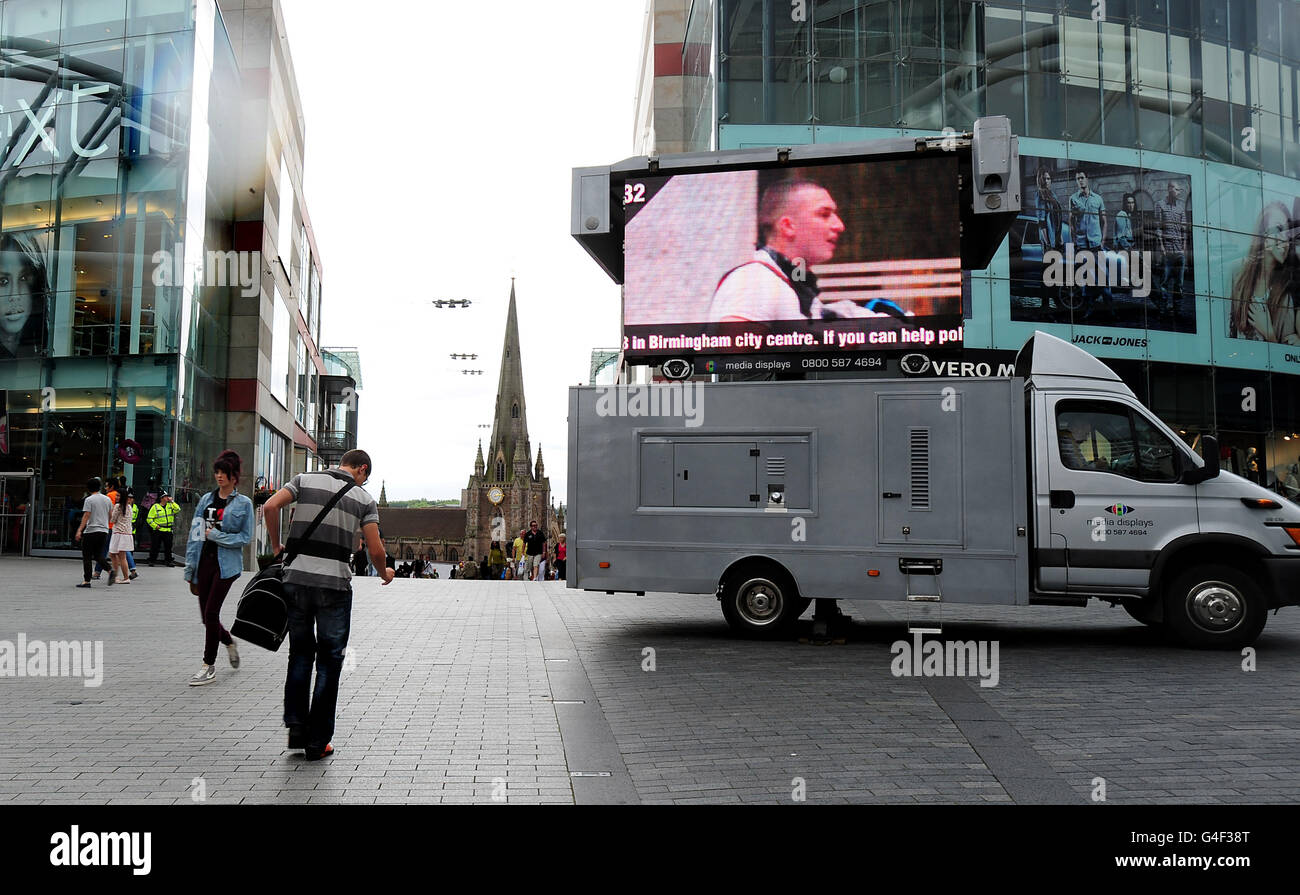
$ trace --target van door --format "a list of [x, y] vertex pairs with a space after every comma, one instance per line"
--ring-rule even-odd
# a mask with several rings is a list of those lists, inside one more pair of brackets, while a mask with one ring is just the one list
[[1052, 541], [1066, 545], [1067, 587], [1075, 591], [1098, 592], [1146, 589], [1159, 547], [1182, 534], [1198, 531], [1195, 487], [1178, 483], [1184, 455], [1171, 439], [1138, 405], [1111, 398], [1085, 398], [1048, 394], [1047, 422], [1055, 428], [1048, 451]]
[[951, 405], [938, 395], [890, 395], [878, 396], [877, 480], [882, 488], [879, 501], [879, 544], [944, 545], [963, 546], [965, 535], [962, 482], [963, 468], [962, 411], [960, 402]]

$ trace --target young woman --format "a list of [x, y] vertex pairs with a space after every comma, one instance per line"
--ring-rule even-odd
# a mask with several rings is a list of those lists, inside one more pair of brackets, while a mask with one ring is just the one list
[[567, 547], [565, 534], [560, 534], [557, 539], [556, 550], [556, 564], [557, 580], [566, 580]]
[[32, 355], [45, 346], [45, 313], [49, 289], [45, 261], [41, 249], [30, 235], [23, 233], [6, 233], [0, 236], [0, 359]]
[[226, 449], [213, 464], [216, 488], [202, 496], [196, 505], [187, 547], [184, 577], [197, 597], [206, 634], [203, 655], [203, 667], [189, 681], [190, 686], [201, 686], [212, 682], [215, 677], [215, 664], [218, 642], [226, 646], [232, 668], [238, 668], [240, 659], [232, 637], [220, 622], [221, 607], [230, 589], [243, 571], [242, 549], [253, 538], [254, 510], [251, 499], [236, 490], [241, 471], [241, 460], [237, 453]]
[[126, 557], [129, 552], [134, 550], [133, 517], [132, 505], [134, 501], [133, 491], [122, 487], [118, 493], [118, 501], [114, 504], [110, 519], [111, 535], [109, 550], [111, 564], [108, 582], [109, 586], [113, 585], [115, 576], [120, 575], [122, 584], [130, 584], [129, 571]]
[[1270, 202], [1261, 212], [1249, 250], [1233, 282], [1230, 294], [1231, 302], [1230, 337], [1263, 341], [1297, 343], [1295, 315], [1289, 292], [1290, 272], [1286, 261], [1292, 249], [1288, 233], [1290, 224], [1288, 212], [1282, 202]]
[[500, 580], [502, 577], [502, 572], [505, 565], [505, 555], [501, 548], [500, 542], [493, 540], [490, 545], [489, 555], [490, 577], [494, 580]]

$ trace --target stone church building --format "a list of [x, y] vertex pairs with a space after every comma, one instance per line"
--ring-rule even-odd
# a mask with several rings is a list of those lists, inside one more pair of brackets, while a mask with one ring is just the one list
[[548, 548], [554, 545], [556, 535], [563, 530], [564, 507], [552, 508], [550, 487], [540, 445], [534, 459], [528, 432], [515, 289], [512, 281], [491, 437], [486, 454], [480, 441], [468, 485], [462, 490], [460, 507], [398, 508], [380, 505], [380, 527], [386, 548], [399, 561], [420, 557], [439, 562], [458, 562], [467, 558], [482, 559], [493, 539], [503, 541], [503, 550], [509, 551], [509, 543], [534, 519], [548, 535]]

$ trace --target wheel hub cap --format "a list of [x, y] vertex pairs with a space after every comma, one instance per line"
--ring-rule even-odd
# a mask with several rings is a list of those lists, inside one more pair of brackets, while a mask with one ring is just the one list
[[1227, 585], [1217, 582], [1207, 582], [1194, 589], [1189, 596], [1189, 613], [1193, 621], [1199, 626], [1209, 631], [1220, 633], [1230, 630], [1240, 623], [1244, 614], [1244, 604], [1239, 594]]
[[742, 589], [738, 607], [743, 615], [752, 623], [763, 624], [771, 622], [779, 614], [782, 598], [779, 590], [771, 582], [760, 580], [747, 583]]

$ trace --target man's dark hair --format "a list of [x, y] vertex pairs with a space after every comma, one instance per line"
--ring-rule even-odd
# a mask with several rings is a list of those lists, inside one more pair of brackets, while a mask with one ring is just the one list
[[368, 474], [373, 474], [373, 467], [370, 455], [365, 451], [358, 449], [352, 449], [343, 454], [340, 460], [340, 466], [347, 466], [357, 469], [365, 466]]
[[98, 477], [92, 477], [86, 481], [86, 490], [92, 494], [101, 493], [103, 486], [102, 480]]
[[758, 206], [758, 246], [766, 245], [777, 220], [782, 216], [791, 197], [800, 190], [810, 187], [824, 189], [818, 182], [804, 179], [791, 179], [778, 182], [766, 188], [761, 195]]
[[536, 525], [538, 524], [537, 520], [531, 520], [530, 522], [530, 526], [532, 525]]

